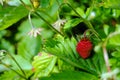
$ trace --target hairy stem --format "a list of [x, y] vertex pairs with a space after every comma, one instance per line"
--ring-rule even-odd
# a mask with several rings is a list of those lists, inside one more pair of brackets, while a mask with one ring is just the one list
[[[111, 34], [106, 38], [106, 39], [103, 44], [102, 49], [103, 47], [103, 53], [106, 66], [108, 74], [109, 73], [111, 73], [111, 67], [110, 69], [109, 59], [106, 47], [107, 43], [109, 39], [110, 38], [115, 35], [120, 34], [116, 32], [115, 32]], [[115, 77], [114, 79], [113, 74], [110, 79], [111, 80], [115, 80]]]
[[[103, 51], [105, 63], [107, 68], [107, 72], [110, 73], [111, 73], [111, 67], [110, 69], [109, 59], [106, 47], [106, 43], [104, 44], [103, 45]], [[114, 79], [113, 74], [110, 79], [111, 80], [115, 80], [115, 77]]]
[[106, 48], [105, 44], [104, 46], [103, 44], [103, 50], [104, 58], [106, 65], [108, 73], [109, 72], [111, 72], [109, 61], [108, 54]]

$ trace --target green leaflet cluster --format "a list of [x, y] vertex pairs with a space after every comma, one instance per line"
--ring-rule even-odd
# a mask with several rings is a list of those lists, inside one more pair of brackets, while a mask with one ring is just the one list
[[47, 76], [52, 72], [53, 72], [55, 64], [57, 60], [57, 57], [44, 52], [40, 52], [42, 53], [39, 53], [39, 55], [35, 56], [34, 59], [32, 63], [34, 75], [34, 78], [40, 77]]
[[[68, 38], [64, 39], [63, 37], [59, 36], [54, 39], [50, 40], [46, 42], [45, 49], [47, 52], [52, 54], [63, 60], [68, 63], [72, 65], [73, 66], [86, 71], [90, 73], [91, 74], [97, 75], [97, 76], [101, 74], [103, 71], [101, 71], [105, 69], [102, 69], [104, 67], [105, 68], [104, 62], [103, 55], [101, 54], [93, 54], [95, 55], [87, 59], [82, 59], [78, 54], [76, 51], [76, 47], [77, 41], [76, 39], [72, 37], [73, 38]], [[101, 67], [98, 66], [102, 65]], [[98, 60], [95, 60], [96, 59]]]

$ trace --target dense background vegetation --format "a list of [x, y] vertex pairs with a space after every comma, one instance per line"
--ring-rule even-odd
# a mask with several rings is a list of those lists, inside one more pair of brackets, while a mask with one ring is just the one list
[[[120, 0], [0, 0], [0, 80], [120, 80], [120, 20]], [[79, 40], [84, 37], [84, 34], [89, 37], [93, 45], [93, 48], [90, 55], [87, 59], [83, 59], [76, 51], [76, 46]]]

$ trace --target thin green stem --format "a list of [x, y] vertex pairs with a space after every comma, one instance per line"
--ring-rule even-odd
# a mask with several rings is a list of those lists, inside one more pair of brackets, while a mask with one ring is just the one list
[[12, 55], [8, 53], [8, 54], [13, 60], [17, 65], [25, 77], [26, 77], [26, 75], [24, 71], [16, 60]]
[[[59, 13], [59, 9], [58, 7], [57, 16], [59, 20], [60, 18]], [[60, 4], [58, 0], [56, 0], [57, 3], [60, 8]]]
[[20, 0], [20, 1], [26, 9], [31, 10], [31, 8], [25, 4], [22, 0]]
[[48, 24], [49, 27], [57, 33], [61, 34], [60, 35], [64, 36], [62, 33], [57, 30], [46, 20], [38, 13], [36, 12], [34, 13], [41, 19]]
[[2, 64], [6, 67], [8, 68], [17, 74], [21, 77], [25, 79], [26, 80], [28, 79], [13, 69], [11, 68], [6, 64], [2, 62], [0, 62]]
[[[88, 37], [86, 36], [86, 32], [90, 32], [89, 31], [93, 32], [93, 33], [97, 38], [101, 40], [102, 39], [98, 37], [95, 33], [93, 29], [89, 29], [87, 30], [83, 33], [84, 37]], [[92, 34], [91, 33], [91, 35], [92, 35]]]
[[31, 19], [31, 12], [33, 11], [30, 11], [28, 15], [28, 19], [31, 27], [34, 28], [34, 26]]
[[33, 10], [34, 8], [34, 6], [32, 0], [30, 0], [30, 2], [32, 6]]

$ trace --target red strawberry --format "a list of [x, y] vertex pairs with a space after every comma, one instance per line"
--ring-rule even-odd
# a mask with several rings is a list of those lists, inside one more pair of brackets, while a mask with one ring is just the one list
[[77, 45], [76, 49], [80, 56], [85, 59], [89, 57], [90, 55], [90, 53], [92, 49], [92, 43], [88, 38], [84, 38], [80, 40]]

